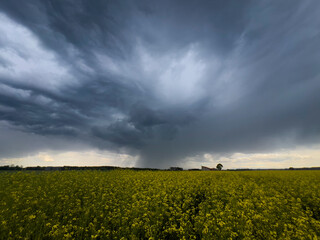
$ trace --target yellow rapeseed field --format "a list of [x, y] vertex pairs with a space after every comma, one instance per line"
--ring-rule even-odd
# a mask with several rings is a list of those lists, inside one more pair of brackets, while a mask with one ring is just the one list
[[216, 171], [212, 172], [195, 172], [143, 171], [115, 170], [113, 171], [103, 171], [5, 172], [0, 172], [0, 239], [167, 239], [320, 239], [320, 171], [263, 171], [241, 172]]

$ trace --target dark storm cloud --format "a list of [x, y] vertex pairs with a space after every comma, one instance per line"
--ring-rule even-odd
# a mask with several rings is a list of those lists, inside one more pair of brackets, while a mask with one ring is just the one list
[[74, 151], [85, 150], [89, 149], [88, 145], [84, 143], [79, 140], [66, 136], [50, 135], [47, 136], [43, 135], [32, 134], [28, 131], [22, 131], [17, 127], [13, 128], [4, 122], [0, 122], [0, 133], [1, 131], [0, 140], [0, 164], [2, 164], [2, 159], [9, 158], [19, 158], [28, 156], [33, 155], [38, 152], [57, 150], [60, 151]]
[[56, 136], [79, 140], [91, 146], [111, 150], [121, 149], [140, 156], [140, 165], [166, 167], [187, 157], [208, 152], [227, 154], [235, 152], [254, 152], [319, 142], [320, 100], [320, 53], [318, 48], [320, 20], [317, 13], [320, 4], [316, 1], [227, 1], [35, 1], [11, 1], [0, 1], [2, 29], [6, 34], [0, 38], [0, 119], [25, 132], [46, 136]]

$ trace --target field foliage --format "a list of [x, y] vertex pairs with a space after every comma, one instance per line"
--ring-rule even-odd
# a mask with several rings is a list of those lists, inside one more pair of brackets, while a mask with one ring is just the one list
[[320, 171], [268, 171], [234, 172], [221, 171], [209, 172], [180, 172], [115, 170], [108, 171], [16, 172], [0, 172], [0, 239], [320, 239]]

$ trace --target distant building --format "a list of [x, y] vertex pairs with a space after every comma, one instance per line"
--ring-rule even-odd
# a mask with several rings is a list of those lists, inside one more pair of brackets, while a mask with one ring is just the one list
[[205, 166], [201, 166], [201, 170], [204, 171], [216, 171], [219, 169], [215, 168], [210, 168]]

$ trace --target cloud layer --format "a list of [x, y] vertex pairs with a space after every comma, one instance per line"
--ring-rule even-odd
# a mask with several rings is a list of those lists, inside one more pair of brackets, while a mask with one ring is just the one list
[[[165, 167], [181, 162], [188, 157], [206, 153], [230, 155], [236, 152], [266, 152], [278, 149], [319, 143], [320, 137], [320, 54], [318, 45], [320, 38], [320, 17], [317, 13], [320, 3], [314, 0], [300, 2], [284, 1], [186, 1], [66, 1], [20, 1], [13, 0], [0, 2], [0, 100], [0, 118], [5, 124], [2, 130], [14, 143], [17, 130], [22, 132], [26, 140], [30, 137], [47, 138], [54, 142], [64, 141], [63, 148], [96, 148], [139, 156], [138, 166]], [[21, 154], [44, 149], [61, 149], [49, 144], [29, 144], [28, 149], [22, 148]], [[12, 152], [3, 149], [1, 157], [11, 156]], [[1, 137], [1, 143], [7, 140]]]

